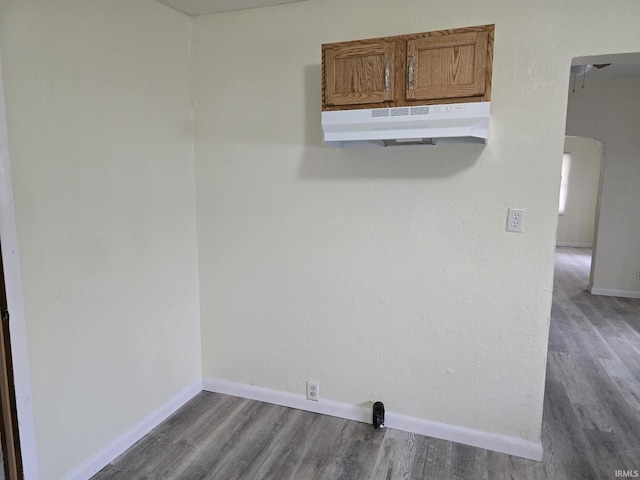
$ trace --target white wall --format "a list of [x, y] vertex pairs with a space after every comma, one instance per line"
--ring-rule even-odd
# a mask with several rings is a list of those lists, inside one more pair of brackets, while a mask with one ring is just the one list
[[564, 153], [570, 155], [570, 169], [568, 176], [567, 194], [564, 214], [558, 217], [557, 245], [564, 246], [589, 247], [593, 246], [598, 190], [603, 151], [602, 145], [592, 139], [581, 137], [566, 136], [565, 140]]
[[600, 203], [600, 211], [590, 288], [594, 293], [635, 297], [640, 297], [640, 282], [636, 278], [636, 273], [640, 266], [640, 173], [640, 137], [637, 132], [640, 121], [640, 78], [621, 78], [610, 80], [589, 80], [584, 88], [569, 96], [566, 130], [568, 135], [588, 136], [604, 144], [604, 162]]
[[189, 74], [189, 18], [153, 1], [25, 0], [2, 2], [1, 42], [16, 211], [17, 232], [21, 255], [36, 434], [41, 479], [58, 479], [66, 477], [171, 399], [201, 380], [195, 192]]
[[[539, 442], [556, 228], [560, 166], [563, 147], [569, 65], [573, 56], [599, 52], [640, 51], [640, 32], [637, 27], [640, 4], [629, 0], [606, 5], [590, 0], [576, 10], [574, 2], [473, 2], [326, 0], [202, 17], [194, 20], [194, 70], [203, 358], [204, 376], [303, 395], [307, 378], [320, 381], [322, 398], [363, 406], [371, 399], [383, 400], [389, 411]], [[496, 23], [490, 137], [486, 148], [472, 147], [343, 150], [320, 146], [320, 47], [322, 43], [482, 24]], [[513, 235], [505, 232], [507, 207], [527, 208], [526, 233]]]
[[[196, 101], [197, 238], [201, 254], [199, 287], [189, 86], [189, 19], [152, 1], [21, 0], [1, 2], [1, 43], [32, 378], [35, 423], [42, 479], [60, 479], [201, 377], [198, 295], [202, 312], [202, 367], [205, 376], [302, 394], [306, 379], [320, 380], [322, 398], [358, 405], [380, 398], [391, 412], [539, 441], [557, 216], [558, 180], [563, 146], [568, 69], [572, 56], [640, 50], [639, 5], [631, 0], [616, 2], [603, 10], [595, 0], [584, 1], [579, 11], [571, 2], [401, 2], [324, 0], [199, 18], [193, 21], [193, 72]], [[487, 147], [409, 148], [348, 151], [320, 146], [320, 43], [480, 24], [496, 23], [491, 137]], [[504, 232], [507, 207], [527, 208], [526, 233], [510, 235]]]

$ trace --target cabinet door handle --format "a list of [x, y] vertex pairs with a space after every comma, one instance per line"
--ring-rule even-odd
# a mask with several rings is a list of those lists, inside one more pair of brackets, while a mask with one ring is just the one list
[[412, 55], [409, 60], [408, 75], [408, 86], [409, 90], [413, 90], [414, 63], [414, 56]]
[[389, 92], [389, 87], [390, 65], [390, 60], [391, 59], [387, 58], [385, 64], [385, 91]]

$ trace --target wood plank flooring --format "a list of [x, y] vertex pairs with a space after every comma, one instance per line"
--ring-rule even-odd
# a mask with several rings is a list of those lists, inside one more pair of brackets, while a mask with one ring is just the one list
[[544, 453], [543, 462], [536, 462], [436, 439], [390, 429], [375, 431], [370, 425], [219, 394], [202, 392], [111, 464], [94, 476], [93, 480], [121, 479], [302, 480], [412, 480], [433, 479], [597, 480], [623, 478], [621, 471], [640, 470], [640, 300], [595, 296], [586, 293], [590, 262], [590, 250], [564, 247], [557, 251], [542, 434]]

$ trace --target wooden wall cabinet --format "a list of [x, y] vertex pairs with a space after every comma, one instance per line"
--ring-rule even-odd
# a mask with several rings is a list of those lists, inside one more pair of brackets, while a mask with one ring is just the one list
[[444, 103], [477, 102], [490, 101], [494, 24], [474, 27], [327, 44], [322, 45], [323, 111], [365, 108], [376, 108]]

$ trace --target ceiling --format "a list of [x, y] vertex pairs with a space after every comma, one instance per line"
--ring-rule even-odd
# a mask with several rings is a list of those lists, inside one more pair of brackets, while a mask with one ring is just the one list
[[207, 15], [208, 14], [253, 8], [265, 7], [275, 5], [303, 1], [305, 0], [156, 0], [161, 3], [181, 12], [191, 16]]
[[590, 65], [596, 65], [611, 64], [603, 68], [592, 68], [586, 72], [586, 76], [591, 78], [598, 79], [624, 78], [629, 77], [640, 77], [640, 53], [632, 54], [615, 54], [595, 56], [581, 57], [574, 58], [572, 62], [572, 66]]
[[600, 69], [596, 68], [590, 69], [586, 74], [588, 77], [598, 79], [624, 78], [631, 77], [640, 77], [640, 64], [613, 63], [608, 66]]

